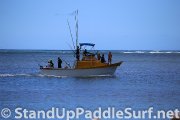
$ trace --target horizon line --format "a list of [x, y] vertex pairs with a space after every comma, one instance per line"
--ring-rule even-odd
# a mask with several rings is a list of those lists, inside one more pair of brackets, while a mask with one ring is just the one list
[[[128, 49], [130, 50], [124, 49], [95, 49], [94, 50], [95, 51], [106, 51], [110, 50], [115, 51], [180, 51], [180, 50], [169, 50], [161, 49], [163, 50], [159, 49], [154, 49], [156, 50], [148, 49], [144, 50], [146, 49], [130, 49], [132, 50]], [[1, 49], [0, 47], [0, 50], [24, 50], [31, 51], [29, 50], [36, 51], [72, 51], [74, 50], [68, 49], [18, 49], [20, 48], [16, 49]], [[92, 49], [89, 50], [93, 50], [94, 49]]]

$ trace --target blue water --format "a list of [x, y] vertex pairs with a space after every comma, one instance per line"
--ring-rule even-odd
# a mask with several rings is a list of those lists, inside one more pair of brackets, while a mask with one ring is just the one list
[[[71, 51], [50, 51], [10, 50], [1, 50], [0, 53], [0, 110], [6, 107], [12, 110], [19, 107], [36, 110], [47, 110], [53, 107], [72, 109], [79, 107], [86, 109], [94, 110], [101, 106], [104, 110], [109, 107], [114, 107], [121, 110], [127, 107], [131, 107], [132, 109], [139, 110], [147, 109], [152, 106], [156, 110], [180, 109], [180, 52], [178, 51], [112, 51], [113, 55], [113, 62], [115, 62], [123, 60], [124, 62], [117, 70], [114, 76], [103, 77], [81, 78], [50, 76], [44, 76], [39, 73], [39, 65], [45, 65], [50, 58], [55, 62], [55, 66], [57, 66], [56, 60], [59, 56], [72, 65], [74, 58]], [[107, 57], [107, 51], [102, 51]], [[82, 116], [80, 119], [85, 120]], [[65, 66], [64, 61], [62, 66]], [[12, 111], [12, 117], [14, 114]], [[0, 119], [4, 119], [1, 116]], [[13, 120], [11, 116], [10, 120]]]

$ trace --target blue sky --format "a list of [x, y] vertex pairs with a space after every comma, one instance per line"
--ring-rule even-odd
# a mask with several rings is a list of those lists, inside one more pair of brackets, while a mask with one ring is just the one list
[[79, 10], [79, 42], [90, 42], [95, 43], [97, 49], [129, 50], [180, 50], [180, 0], [0, 0], [0, 49], [48, 49], [53, 50], [70, 49], [68, 44], [72, 45], [71, 39], [67, 23], [67, 19], [69, 19], [74, 38], [75, 40], [75, 28], [74, 17], [68, 14], [77, 9]]

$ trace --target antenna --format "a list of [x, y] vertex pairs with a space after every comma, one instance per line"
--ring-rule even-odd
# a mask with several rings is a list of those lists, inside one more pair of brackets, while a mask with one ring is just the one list
[[67, 21], [69, 28], [72, 41], [74, 49], [75, 49], [74, 41], [73, 38], [70, 26], [68, 19], [67, 20]]

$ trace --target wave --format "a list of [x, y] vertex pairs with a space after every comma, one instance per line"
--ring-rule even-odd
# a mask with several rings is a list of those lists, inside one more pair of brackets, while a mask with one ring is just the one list
[[180, 51], [124, 51], [121, 53], [123, 53], [127, 54], [125, 53], [130, 54], [132, 53], [133, 54], [179, 54], [180, 52]]
[[136, 53], [134, 52], [122, 52], [125, 53]]
[[0, 74], [0, 77], [12, 77], [16, 75], [13, 74]]
[[153, 51], [148, 52], [152, 54], [157, 53], [162, 53], [164, 52], [154, 51]]
[[8, 77], [21, 76], [33, 76], [30, 74], [0, 74], [0, 77]]
[[147, 53], [144, 51], [125, 51], [121, 53], [137, 53], [141, 54], [142, 53]]
[[179, 52], [166, 51], [152, 51], [148, 53], [155, 54], [168, 54], [173, 53], [177, 53]]
[[49, 75], [38, 74], [35, 76], [40, 77], [51, 77], [60, 78], [64, 78], [68, 76], [61, 76]]
[[50, 77], [63, 78], [67, 76], [60, 76], [50, 75], [36, 74], [0, 74], [0, 77]]
[[[0, 77], [47, 77], [60, 78], [65, 78], [69, 76], [61, 76], [51, 75], [37, 74], [0, 74]], [[97, 75], [93, 76], [89, 76], [92, 77], [103, 77], [112, 76], [110, 75]], [[83, 76], [83, 78], [84, 78], [84, 77]]]
[[135, 51], [135, 53], [146, 53], [143, 51]]

